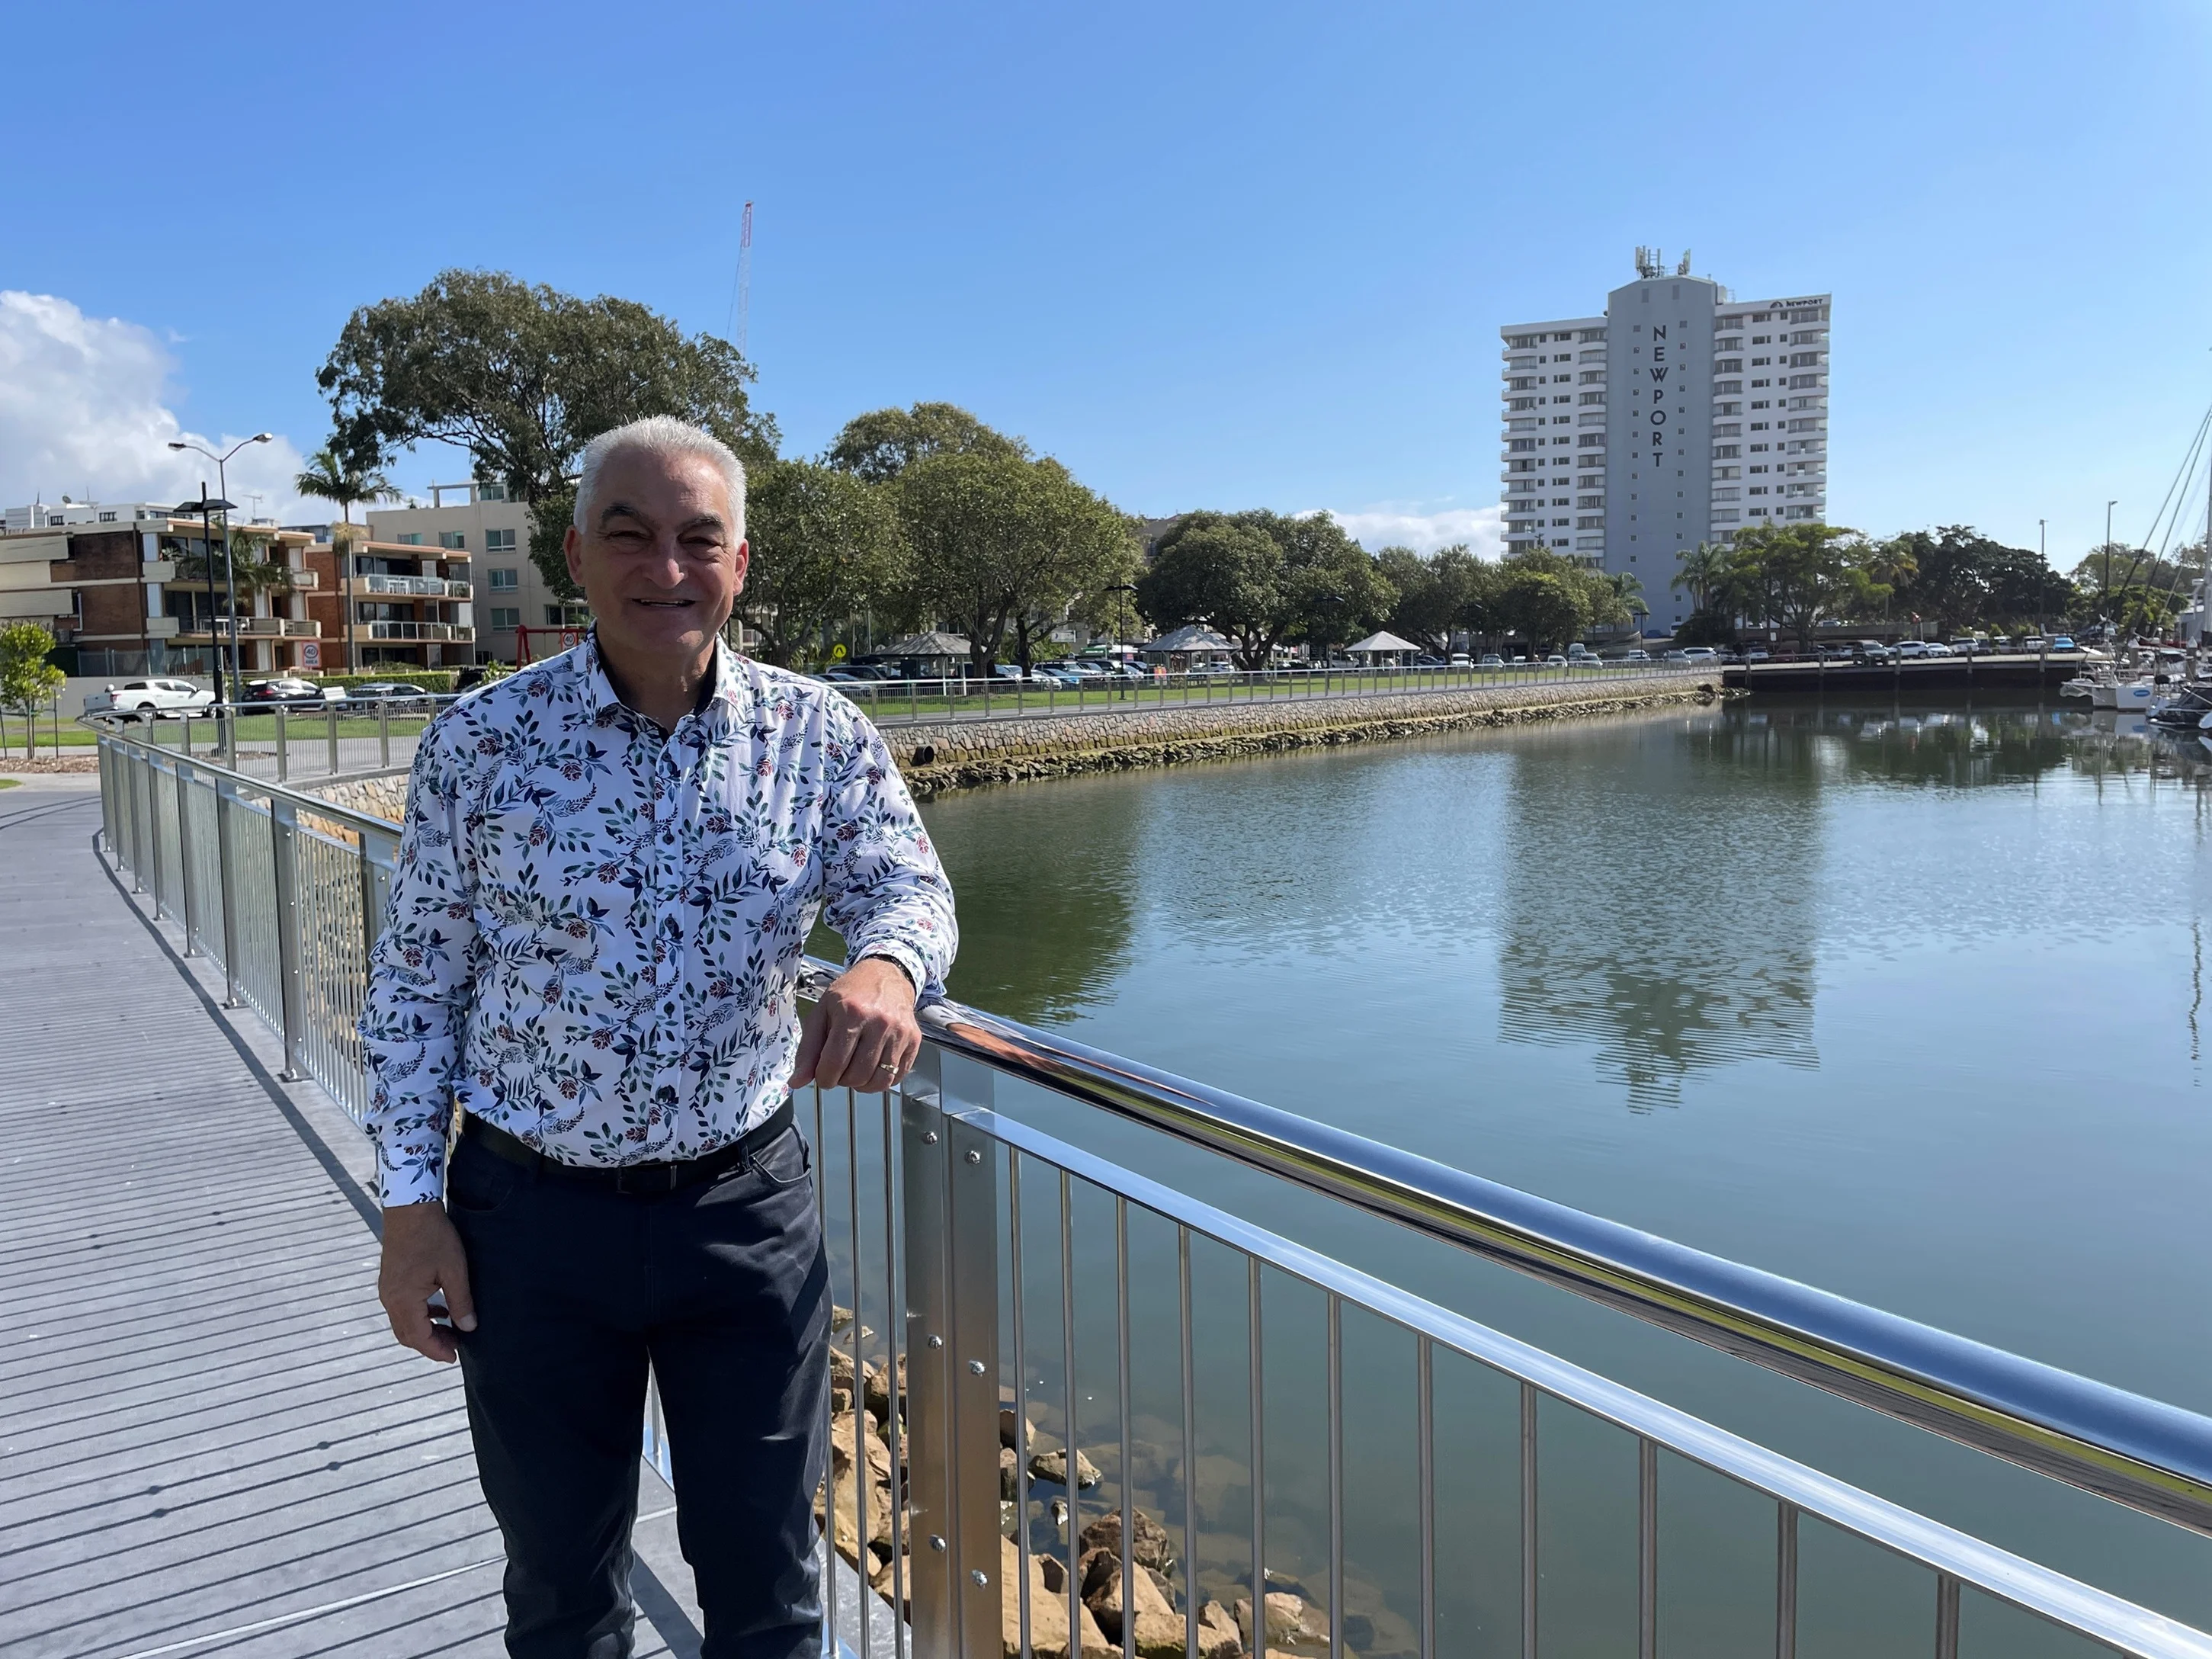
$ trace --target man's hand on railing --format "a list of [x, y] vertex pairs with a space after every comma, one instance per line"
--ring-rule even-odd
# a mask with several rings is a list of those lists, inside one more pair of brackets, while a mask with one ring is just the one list
[[[453, 1363], [459, 1355], [453, 1330], [471, 1331], [477, 1327], [463, 1244], [441, 1203], [429, 1201], [384, 1208], [378, 1293], [396, 1338], [401, 1344], [440, 1363]], [[430, 1297], [442, 1291], [451, 1327], [435, 1322]]]
[[911, 1067], [920, 1051], [921, 1036], [915, 1012], [916, 988], [896, 963], [882, 957], [863, 957], [829, 986], [803, 1022], [800, 1044], [790, 1086], [795, 1090], [811, 1082], [825, 1088], [845, 1087], [874, 1094], [895, 1087]]

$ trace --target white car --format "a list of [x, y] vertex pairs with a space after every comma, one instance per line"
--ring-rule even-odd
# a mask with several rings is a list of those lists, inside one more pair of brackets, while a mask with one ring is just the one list
[[1907, 640], [1896, 642], [1893, 648], [1894, 656], [1900, 660], [1924, 659], [1932, 653], [1926, 641]]
[[1717, 648], [1705, 646], [1694, 646], [1682, 649], [1681, 660], [1694, 665], [1714, 665], [1719, 660]]
[[181, 717], [212, 704], [216, 700], [213, 690], [195, 686], [185, 680], [148, 678], [112, 684], [86, 696], [82, 711], [86, 715], [123, 714], [151, 719], [165, 715]]
[[1951, 658], [1958, 654], [1951, 645], [1939, 641], [1928, 641], [1922, 654], [1927, 658]]

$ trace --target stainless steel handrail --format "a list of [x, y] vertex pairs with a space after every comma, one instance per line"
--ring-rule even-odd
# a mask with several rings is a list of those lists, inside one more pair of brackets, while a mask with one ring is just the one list
[[[923, 1010], [928, 1035], [950, 1050], [1479, 1255], [1662, 1328], [2139, 1511], [2212, 1536], [2212, 1419], [1543, 1199], [1370, 1139], [947, 1000]], [[834, 966], [810, 959], [811, 975], [835, 974]]]

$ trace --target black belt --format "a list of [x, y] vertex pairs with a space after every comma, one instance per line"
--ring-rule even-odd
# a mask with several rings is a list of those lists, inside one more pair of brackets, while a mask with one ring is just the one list
[[568, 1164], [533, 1149], [515, 1136], [471, 1114], [465, 1117], [462, 1133], [495, 1155], [545, 1176], [628, 1194], [663, 1194], [706, 1182], [745, 1162], [796, 1122], [793, 1099], [787, 1096], [770, 1118], [729, 1146], [692, 1159], [641, 1163], [618, 1166], [589, 1166]]

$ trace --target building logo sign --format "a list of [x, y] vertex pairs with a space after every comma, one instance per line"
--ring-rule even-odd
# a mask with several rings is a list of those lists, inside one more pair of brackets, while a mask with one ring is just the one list
[[1662, 449], [1668, 414], [1665, 404], [1666, 382], [1670, 368], [1665, 365], [1668, 329], [1666, 325], [1653, 324], [1650, 330], [1652, 338], [1651, 396], [1652, 407], [1649, 417], [1651, 428], [1651, 443], [1655, 451]]

